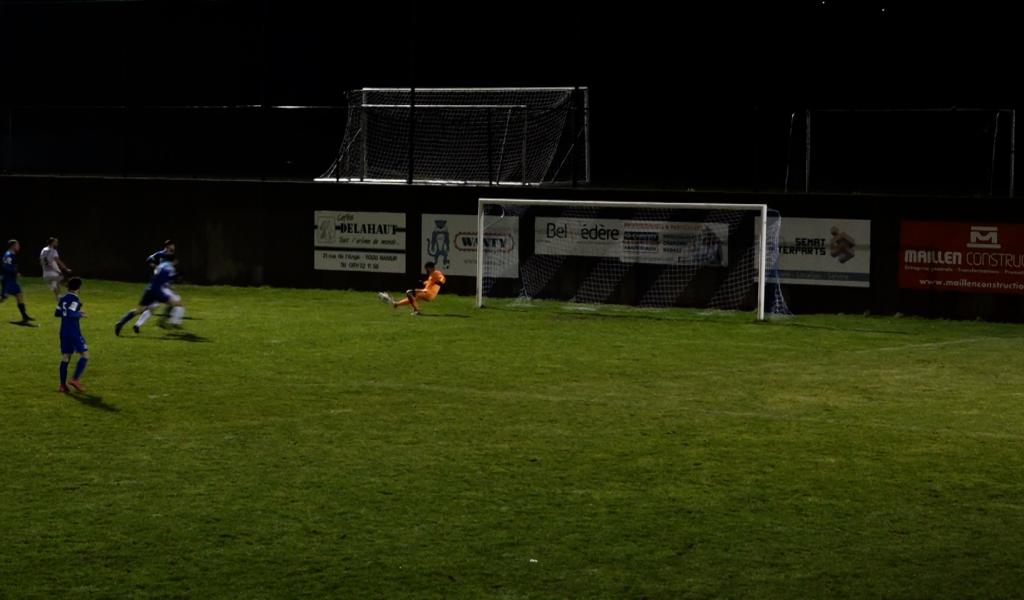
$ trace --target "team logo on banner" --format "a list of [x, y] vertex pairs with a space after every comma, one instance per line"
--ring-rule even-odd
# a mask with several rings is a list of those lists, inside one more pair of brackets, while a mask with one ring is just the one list
[[[780, 283], [802, 285], [847, 287], [870, 287], [871, 248], [870, 243], [870, 221], [864, 220], [784, 217], [780, 222], [778, 235], [779, 253], [776, 272]], [[760, 231], [760, 218], [756, 218], [757, 230]]]
[[449, 258], [450, 244], [450, 239], [449, 232], [447, 228], [447, 219], [436, 219], [434, 222], [435, 228], [427, 239], [426, 252], [433, 262], [445, 271], [449, 270], [450, 264]]
[[[424, 259], [433, 261], [449, 276], [460, 276], [475, 277], [477, 273], [478, 219], [477, 215], [435, 214], [423, 214], [422, 219], [423, 242], [422, 249]], [[485, 270], [489, 277], [518, 278], [518, 254], [519, 222], [518, 217], [508, 216], [495, 221], [492, 217], [485, 218], [484, 247]]]

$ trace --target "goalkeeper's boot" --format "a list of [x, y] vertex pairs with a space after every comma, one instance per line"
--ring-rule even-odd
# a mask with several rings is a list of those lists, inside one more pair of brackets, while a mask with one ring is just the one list
[[139, 334], [140, 332], [140, 326], [138, 325], [133, 325], [133, 330], [135, 334]]
[[73, 388], [79, 392], [86, 392], [79, 380], [75, 379], [68, 380], [68, 385]]
[[383, 292], [379, 292], [378, 297], [381, 301], [394, 307], [394, 300], [387, 294]]
[[59, 393], [68, 393], [69, 391], [67, 385], [63, 384], [60, 384], [58, 390]]
[[124, 325], [124, 323], [123, 322], [119, 322], [115, 324], [114, 328], [115, 334], [116, 336], [120, 336], [121, 331]]

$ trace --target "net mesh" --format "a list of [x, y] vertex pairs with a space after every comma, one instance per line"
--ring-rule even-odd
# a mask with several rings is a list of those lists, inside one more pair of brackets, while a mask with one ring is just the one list
[[347, 94], [349, 110], [345, 134], [339, 155], [323, 175], [322, 179], [405, 181], [410, 175], [410, 153], [413, 163], [411, 171], [413, 181], [512, 183], [528, 184], [562, 180], [570, 176], [565, 166], [577, 137], [569, 126], [573, 108], [573, 88], [520, 89], [416, 89], [414, 102], [409, 89], [355, 90]]
[[[515, 252], [498, 245], [485, 245], [482, 290], [484, 304], [488, 299], [515, 298], [520, 303], [534, 299], [550, 299], [590, 305], [613, 304], [652, 308], [680, 306], [728, 310], [756, 310], [758, 298], [759, 210], [712, 210], [692, 208], [610, 208], [576, 203], [572, 206], [539, 206], [497, 202], [484, 205], [484, 238], [514, 234], [519, 239]], [[781, 219], [777, 212], [768, 212], [765, 311], [769, 316], [790, 314], [778, 282], [779, 230]]]

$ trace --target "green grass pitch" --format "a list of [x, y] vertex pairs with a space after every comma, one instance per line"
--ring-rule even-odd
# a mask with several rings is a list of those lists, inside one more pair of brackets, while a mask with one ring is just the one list
[[443, 295], [416, 319], [364, 292], [183, 286], [187, 334], [168, 334], [151, 321], [140, 334], [113, 335], [112, 324], [138, 299], [142, 285], [86, 281], [82, 294], [91, 361], [83, 380], [88, 396], [57, 394], [58, 320], [52, 317], [52, 297], [37, 280], [28, 279], [25, 300], [39, 327], [19, 327], [13, 300], [0, 307], [0, 598], [328, 598], [858, 598], [1015, 597], [1024, 590], [1024, 327], [1003, 324], [813, 315], [756, 325], [747, 314], [605, 309], [593, 314], [561, 307], [473, 309], [471, 298]]

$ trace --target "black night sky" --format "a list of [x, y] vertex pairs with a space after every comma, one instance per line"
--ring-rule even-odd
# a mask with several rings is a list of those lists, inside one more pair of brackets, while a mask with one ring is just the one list
[[[594, 171], [596, 183], [769, 189], [780, 187], [787, 157], [789, 116], [808, 108], [953, 107], [1015, 108], [1020, 101], [1019, 62], [1010, 4], [947, 4], [842, 0], [744, 3], [565, 3], [526, 1], [511, 3], [330, 3], [228, 0], [24, 1], [0, 0], [0, 55], [4, 56], [0, 101], [15, 124], [19, 153], [1, 164], [14, 171], [84, 171], [245, 173], [254, 163], [268, 174], [301, 179], [316, 176], [331, 159], [342, 134], [344, 111], [314, 111], [298, 116], [263, 118], [255, 127], [249, 115], [185, 115], [180, 111], [154, 112], [151, 107], [190, 105], [342, 105], [345, 90], [368, 86], [516, 86], [583, 85], [590, 87]], [[971, 126], [957, 134], [991, 153], [991, 125]], [[113, 155], [127, 129], [133, 134], [129, 152], [141, 157], [129, 166]], [[69, 106], [126, 106], [131, 120], [111, 116], [112, 108], [75, 112]], [[877, 140], [849, 149], [859, 155], [871, 153]]]

